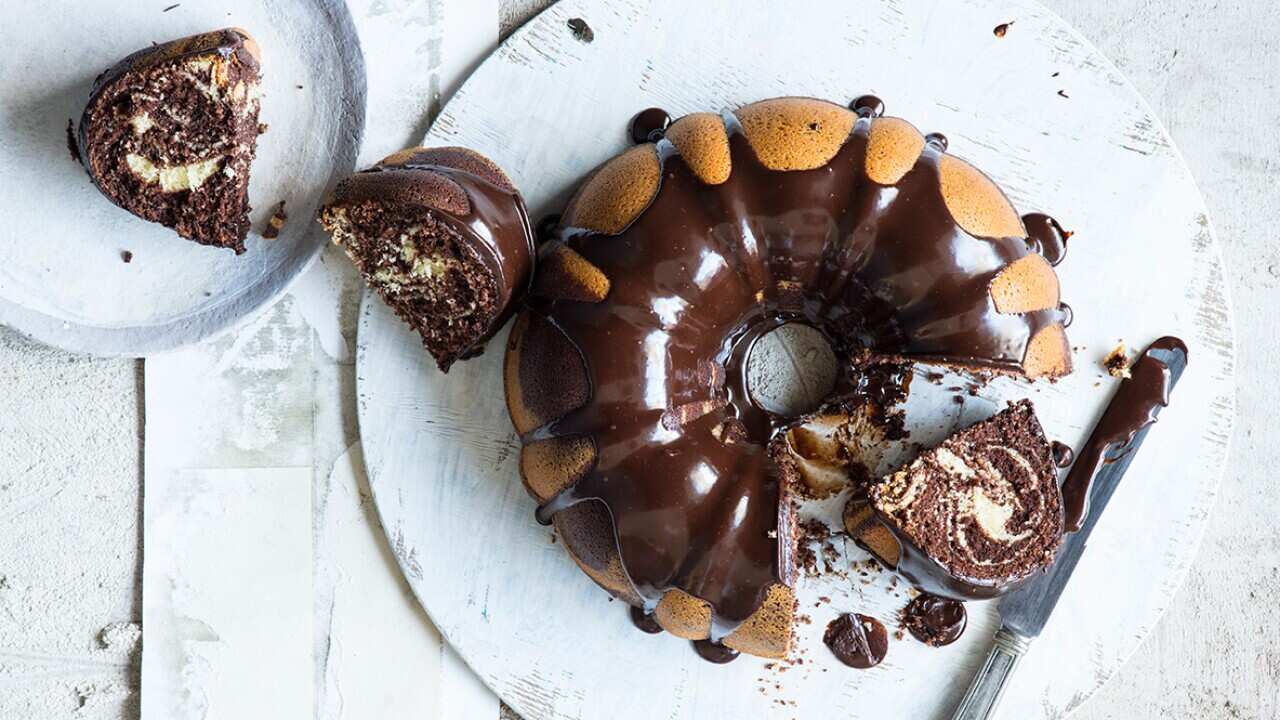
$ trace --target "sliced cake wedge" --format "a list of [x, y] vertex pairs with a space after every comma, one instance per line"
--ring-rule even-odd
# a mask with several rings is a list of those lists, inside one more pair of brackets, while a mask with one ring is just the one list
[[923, 590], [960, 600], [994, 597], [1017, 587], [1024, 580], [1052, 563], [1063, 534], [1062, 503], [1052, 451], [1029, 400], [1022, 400], [984, 421], [957, 432], [939, 446], [921, 454], [914, 461], [856, 494], [845, 510], [845, 528], [877, 558]]
[[180, 236], [198, 243], [226, 248], [243, 254], [250, 223], [248, 192], [250, 167], [255, 155], [259, 126], [260, 51], [255, 41], [243, 30], [230, 28], [166, 42], [129, 55], [97, 78], [75, 135], [79, 157], [95, 185], [112, 202], [139, 217], [174, 229]]

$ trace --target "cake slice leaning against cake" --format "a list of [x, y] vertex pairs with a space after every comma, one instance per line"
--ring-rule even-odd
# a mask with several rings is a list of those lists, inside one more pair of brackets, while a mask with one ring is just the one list
[[534, 260], [533, 234], [522, 198], [506, 174], [493, 162], [473, 151], [460, 147], [406, 149], [341, 182], [321, 212], [320, 222], [355, 263], [367, 285], [417, 334], [442, 371], [447, 372], [454, 362], [477, 355], [516, 309], [530, 285]]
[[1063, 534], [1062, 504], [1052, 452], [1029, 400], [1020, 400], [989, 419], [966, 428], [883, 479], [857, 491], [845, 509], [844, 523], [849, 534], [881, 561], [920, 588], [934, 594], [959, 600], [982, 599], [1004, 594], [1053, 562]]
[[228, 248], [243, 254], [250, 223], [248, 192], [250, 167], [255, 155], [259, 126], [260, 51], [255, 41], [242, 29], [223, 29], [156, 45], [126, 57], [96, 79], [75, 136], [78, 155], [94, 184], [113, 203], [143, 219], [172, 228], [181, 236], [201, 244]]

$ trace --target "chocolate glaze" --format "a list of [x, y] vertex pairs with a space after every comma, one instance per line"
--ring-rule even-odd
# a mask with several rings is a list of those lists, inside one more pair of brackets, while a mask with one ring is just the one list
[[[580, 501], [599, 500], [611, 511], [621, 561], [637, 594], [650, 611], [667, 591], [676, 587], [710, 603], [713, 641], [722, 639], [759, 607], [771, 585], [793, 583], [792, 509], [775, 438], [792, 422], [757, 408], [747, 392], [744, 363], [757, 339], [787, 321], [809, 324], [825, 335], [844, 368], [867, 347], [877, 355], [1017, 371], [1033, 333], [1062, 318], [1057, 308], [1014, 315], [997, 313], [987, 288], [1000, 269], [1029, 253], [1024, 238], [975, 238], [958, 227], [941, 199], [938, 146], [928, 144], [912, 169], [892, 188], [870, 181], [864, 167], [871, 117], [883, 107], [875, 97], [854, 102], [864, 115], [829, 165], [809, 171], [772, 171], [758, 161], [734, 115], [725, 113], [733, 172], [723, 184], [709, 187], [698, 179], [668, 139], [657, 142], [663, 186], [644, 212], [616, 237], [565, 227], [558, 238], [614, 280], [609, 296], [599, 304], [531, 298], [530, 311], [558, 328], [579, 352], [590, 382], [587, 404], [522, 436], [524, 444], [552, 438], [591, 437], [596, 447], [596, 465], [536, 511], [540, 523]], [[846, 370], [841, 388], [857, 385]]]
[[629, 606], [629, 615], [632, 622], [638, 629], [648, 634], [657, 634], [663, 632], [663, 629], [651, 613], [646, 612], [641, 608]]
[[1073, 233], [1064, 230], [1054, 218], [1040, 213], [1032, 213], [1023, 216], [1022, 220], [1028, 232], [1028, 243], [1032, 250], [1042, 255], [1051, 265], [1056, 266], [1064, 259], [1067, 248], [1067, 242]]
[[1178, 338], [1165, 336], [1153, 342], [1130, 367], [1131, 377], [1122, 381], [1079, 454], [1062, 486], [1066, 532], [1075, 532], [1081, 528], [1088, 511], [1088, 498], [1093, 479], [1102, 466], [1118, 459], [1128, 452], [1130, 442], [1139, 431], [1156, 422], [1158, 411], [1169, 404], [1170, 370], [1166, 364], [1150, 354], [1153, 349], [1187, 352], [1185, 344]]
[[885, 627], [876, 619], [865, 615], [845, 613], [829, 623], [823, 637], [824, 642], [834, 655], [844, 664], [859, 669], [867, 669], [877, 665], [887, 656], [888, 636]]
[[1063, 316], [1062, 323], [1064, 328], [1070, 327], [1074, 319], [1074, 312], [1070, 305], [1064, 302], [1059, 304], [1059, 309]]
[[963, 603], [953, 599], [943, 598], [924, 592], [912, 600], [904, 609], [902, 615], [903, 624], [912, 635], [923, 643], [936, 647], [944, 646], [952, 643], [961, 636], [967, 626], [967, 613]]
[[949, 142], [946, 136], [941, 133], [934, 132], [924, 136], [927, 143], [936, 147], [941, 151], [945, 151], [948, 147]]
[[[460, 359], [475, 356], [518, 308], [532, 283], [535, 253], [533, 231], [523, 199], [513, 188], [501, 187], [475, 174], [457, 168], [410, 159], [388, 164], [379, 164], [355, 174], [339, 185], [330, 204], [353, 204], [368, 200], [421, 205], [428, 208], [461, 234], [497, 280], [499, 309], [490, 323], [488, 331], [460, 355]], [[423, 192], [423, 172], [441, 174], [462, 188], [470, 204], [470, 211], [465, 214], [450, 213], [432, 202], [431, 192]]]
[[691, 641], [696, 653], [706, 661], [717, 664], [725, 664], [737, 659], [740, 653], [722, 644], [707, 639]]
[[858, 97], [850, 103], [849, 108], [862, 117], [867, 117], [874, 118], [883, 116], [885, 109], [885, 103], [876, 95], [863, 95]]
[[1061, 469], [1070, 467], [1074, 460], [1074, 452], [1071, 447], [1058, 441], [1053, 441], [1051, 445], [1054, 461], [1056, 466]]
[[664, 110], [660, 108], [648, 108], [635, 115], [628, 124], [628, 134], [634, 144], [640, 144], [656, 142], [662, 138], [671, 121], [670, 115]]
[[550, 214], [541, 218], [537, 224], [535, 232], [535, 239], [536, 243], [540, 244], [554, 237], [558, 231], [561, 219], [560, 214]]

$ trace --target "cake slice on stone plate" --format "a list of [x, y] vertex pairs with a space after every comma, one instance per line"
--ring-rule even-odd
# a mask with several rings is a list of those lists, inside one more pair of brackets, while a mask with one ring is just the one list
[[260, 50], [248, 33], [232, 27], [159, 44], [130, 55], [97, 77], [74, 138], [78, 155], [94, 184], [110, 201], [141, 218], [172, 228], [181, 236], [201, 244], [227, 248], [243, 254], [250, 223], [248, 193], [250, 167], [255, 155], [259, 126]]

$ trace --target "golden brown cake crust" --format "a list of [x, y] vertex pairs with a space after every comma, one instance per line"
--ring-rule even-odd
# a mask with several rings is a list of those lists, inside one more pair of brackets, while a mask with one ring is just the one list
[[[600, 450], [582, 437], [561, 437], [549, 445], [544, 433], [589, 403], [592, 396], [590, 360], [547, 314], [548, 303], [605, 304], [628, 278], [603, 271], [590, 257], [591, 243], [607, 244], [628, 233], [660, 199], [666, 181], [663, 152], [671, 152], [704, 187], [717, 188], [730, 182], [735, 171], [731, 137], [735, 123], [760, 166], [781, 173], [813, 171], [832, 162], [856, 134], [859, 115], [839, 105], [808, 98], [779, 98], [746, 105], [730, 115], [696, 113], [674, 121], [665, 132], [666, 146], [648, 141], [625, 151], [596, 170], [575, 194], [564, 213], [564, 226], [591, 234], [579, 243], [563, 243], [545, 248], [535, 294], [543, 299], [521, 317], [511, 336], [505, 367], [508, 405], [514, 425], [526, 443], [521, 465], [526, 484], [539, 502], [547, 501], [591, 472]], [[1026, 237], [1022, 221], [999, 187], [971, 165], [929, 146], [923, 134], [906, 120], [885, 117], [865, 122], [865, 177], [883, 186], [896, 185], [911, 173], [935, 168], [938, 198], [957, 226], [978, 239]], [[1015, 316], [1057, 308], [1059, 291], [1056, 273], [1041, 257], [1027, 253], [990, 276], [989, 300], [1000, 314]], [[613, 594], [638, 596], [617, 553], [616, 531], [606, 514], [589, 516], [589, 530], [564, 509], [552, 515], [558, 528], [573, 529], [575, 540], [564, 544], [593, 578]], [[783, 583], [770, 587], [761, 606], [723, 640], [730, 648], [767, 657], [784, 657], [790, 645], [795, 603], [794, 592]], [[709, 637], [714, 612], [707, 601], [675, 587], [654, 600], [654, 617], [661, 626], [679, 637], [696, 640]], [[1035, 377], [1060, 375], [1070, 370], [1070, 355], [1060, 323], [1039, 328], [1027, 343], [1019, 374]], [[874, 526], [861, 527], [864, 541], [890, 552], [891, 534], [880, 538]], [[577, 556], [579, 546], [588, 546], [594, 554], [587, 562]], [[720, 428], [719, 438], [731, 437], [733, 431]], [[715, 409], [712, 403], [698, 413]]]

